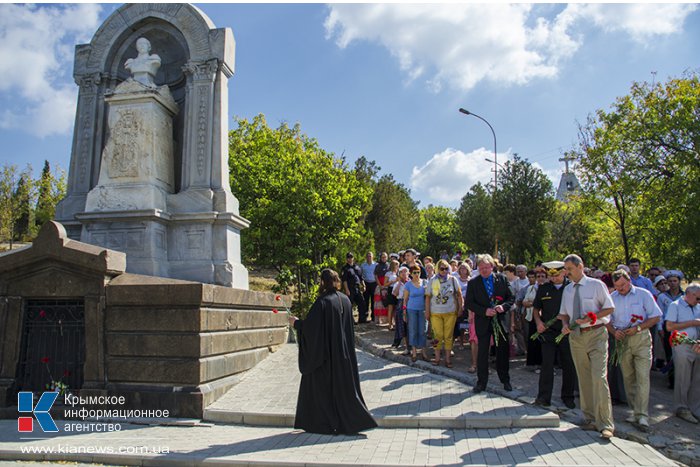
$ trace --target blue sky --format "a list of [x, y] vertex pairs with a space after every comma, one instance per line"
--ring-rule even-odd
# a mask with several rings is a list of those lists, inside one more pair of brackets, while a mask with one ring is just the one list
[[[486, 118], [496, 130], [500, 163], [515, 152], [540, 166], [557, 184], [563, 165], [558, 159], [577, 142], [577, 124], [598, 108], [608, 108], [616, 97], [627, 93], [633, 81], [662, 80], [699, 67], [700, 15], [696, 4], [495, 4], [484, 5], [320, 4], [197, 4], [218, 26], [232, 28], [236, 41], [236, 73], [229, 81], [229, 115], [250, 118], [262, 112], [271, 126], [300, 122], [304, 132], [318, 140], [324, 149], [344, 155], [350, 163], [363, 154], [410, 188], [421, 205], [436, 204], [454, 207], [476, 181], [489, 182], [493, 165], [483, 160], [493, 154], [491, 130], [480, 120], [458, 113], [462, 106]], [[1, 4], [0, 9], [0, 151], [0, 164], [32, 165], [38, 174], [45, 159], [67, 170], [69, 164], [77, 88], [72, 79], [74, 44], [88, 42], [99, 26], [119, 4], [39, 5]]]

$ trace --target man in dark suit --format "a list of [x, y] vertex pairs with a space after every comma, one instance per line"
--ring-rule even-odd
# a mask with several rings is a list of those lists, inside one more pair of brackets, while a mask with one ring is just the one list
[[465, 301], [467, 310], [471, 310], [475, 315], [475, 326], [479, 344], [477, 360], [477, 383], [474, 389], [475, 394], [485, 390], [488, 380], [488, 362], [491, 338], [494, 334], [493, 320], [498, 320], [504, 333], [496, 339], [496, 365], [499, 378], [506, 391], [512, 391], [509, 374], [509, 339], [508, 332], [510, 328], [509, 312], [514, 302], [514, 297], [505, 275], [493, 271], [495, 264], [494, 258], [487, 254], [477, 256], [477, 266], [479, 274], [469, 281]]

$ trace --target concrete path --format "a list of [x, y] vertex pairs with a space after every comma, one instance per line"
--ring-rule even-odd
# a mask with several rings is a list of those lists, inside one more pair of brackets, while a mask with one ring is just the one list
[[[560, 419], [555, 413], [488, 393], [473, 394], [469, 386], [449, 378], [425, 372], [417, 368], [386, 361], [358, 349], [357, 354], [363, 396], [369, 409], [375, 417], [380, 427], [483, 428], [532, 427], [557, 427]], [[206, 410], [204, 419], [208, 421], [256, 425], [293, 426], [300, 375], [297, 366], [297, 345], [286, 345], [248, 372], [238, 384]]]
[[[15, 460], [61, 460], [126, 465], [191, 465], [314, 466], [349, 465], [385, 466], [390, 465], [412, 466], [507, 465], [646, 465], [650, 466], [677, 465], [649, 447], [621, 439], [614, 439], [610, 442], [602, 441], [596, 433], [585, 432], [566, 422], [558, 428], [540, 429], [529, 428], [519, 429], [448, 430], [427, 428], [411, 429], [375, 429], [358, 436], [333, 436], [308, 434], [285, 428], [226, 425], [200, 425], [188, 427], [124, 425], [119, 433], [72, 434], [61, 431], [58, 435], [42, 440], [22, 440], [16, 430], [16, 421], [5, 420], [0, 422], [0, 459]], [[60, 428], [67, 422], [58, 422]], [[169, 453], [162, 453], [167, 446]]]
[[[656, 371], [650, 374], [651, 383], [650, 398], [650, 415], [651, 433], [643, 433], [624, 421], [631, 413], [631, 409], [625, 404], [613, 405], [616, 436], [650, 445], [666, 455], [687, 465], [700, 466], [700, 428], [682, 420], [675, 416], [673, 402], [673, 390], [668, 388], [668, 377], [660, 372]], [[526, 366], [524, 357], [513, 357], [510, 362], [510, 376], [514, 390], [506, 393], [499, 383], [492, 363], [492, 373], [489, 379], [488, 391], [527, 404], [532, 404], [537, 394], [539, 375], [534, 372], [535, 368]], [[355, 327], [358, 347], [390, 361], [406, 365], [415, 365], [407, 358], [400, 355], [401, 351], [391, 348], [394, 332], [389, 332], [386, 326], [379, 326], [372, 324], [366, 324]], [[422, 365], [423, 369], [443, 375], [472, 387], [476, 382], [476, 376], [467, 372], [467, 368], [471, 365], [470, 349], [455, 346], [454, 369]], [[583, 415], [579, 408], [572, 410], [566, 408], [559, 398], [561, 379], [561, 372], [556, 370], [551, 410], [557, 413], [561, 419], [577, 424], [582, 421]]]
[[[12, 419], [0, 421], [0, 460], [61, 461], [123, 465], [186, 466], [200, 465], [303, 466], [365, 465], [371, 466], [550, 465], [597, 465], [640, 466], [678, 465], [649, 446], [619, 438], [603, 441], [597, 433], [584, 431], [565, 420], [557, 426], [535, 428], [516, 425], [516, 421], [539, 416], [552, 417], [554, 413], [490, 393], [472, 394], [468, 386], [440, 375], [423, 372], [419, 367], [429, 368], [430, 364], [423, 362], [409, 366], [387, 361], [359, 351], [358, 356], [364, 395], [370, 408], [387, 427], [374, 429], [356, 436], [334, 436], [309, 434], [286, 427], [258, 426], [187, 421], [178, 426], [170, 419], [168, 425], [122, 423], [120, 432], [77, 432], [64, 430], [69, 421], [58, 421], [59, 433], [26, 435], [17, 432], [17, 421]], [[257, 414], [270, 421], [281, 414], [287, 417], [293, 413], [299, 381], [295, 346], [285, 346], [243, 377], [238, 385], [209, 408], [208, 416], [217, 413], [241, 413], [243, 418]], [[466, 428], [469, 421], [485, 415], [506, 425], [502, 428], [478, 429]], [[417, 427], [405, 428], [390, 420], [399, 420]], [[460, 428], [447, 427], [453, 423], [463, 423]], [[439, 427], [420, 427], [424, 422]]]

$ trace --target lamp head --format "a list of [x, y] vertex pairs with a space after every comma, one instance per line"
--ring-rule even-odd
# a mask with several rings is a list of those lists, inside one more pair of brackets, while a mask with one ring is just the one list
[[460, 112], [466, 115], [470, 115], [471, 113], [467, 110], [463, 108], [460, 108], [459, 111]]

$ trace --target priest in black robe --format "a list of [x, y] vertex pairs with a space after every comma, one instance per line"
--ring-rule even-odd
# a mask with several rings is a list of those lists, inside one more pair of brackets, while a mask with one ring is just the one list
[[368, 410], [361, 392], [357, 362], [354, 344], [354, 334], [351, 302], [346, 295], [339, 292], [340, 280], [337, 273], [330, 269], [324, 269], [321, 274], [321, 281], [318, 298], [313, 305], [305, 320], [290, 316], [290, 324], [296, 329], [299, 348], [299, 368], [302, 375], [298, 398], [294, 427], [311, 433], [328, 434], [354, 434], [378, 426]]

